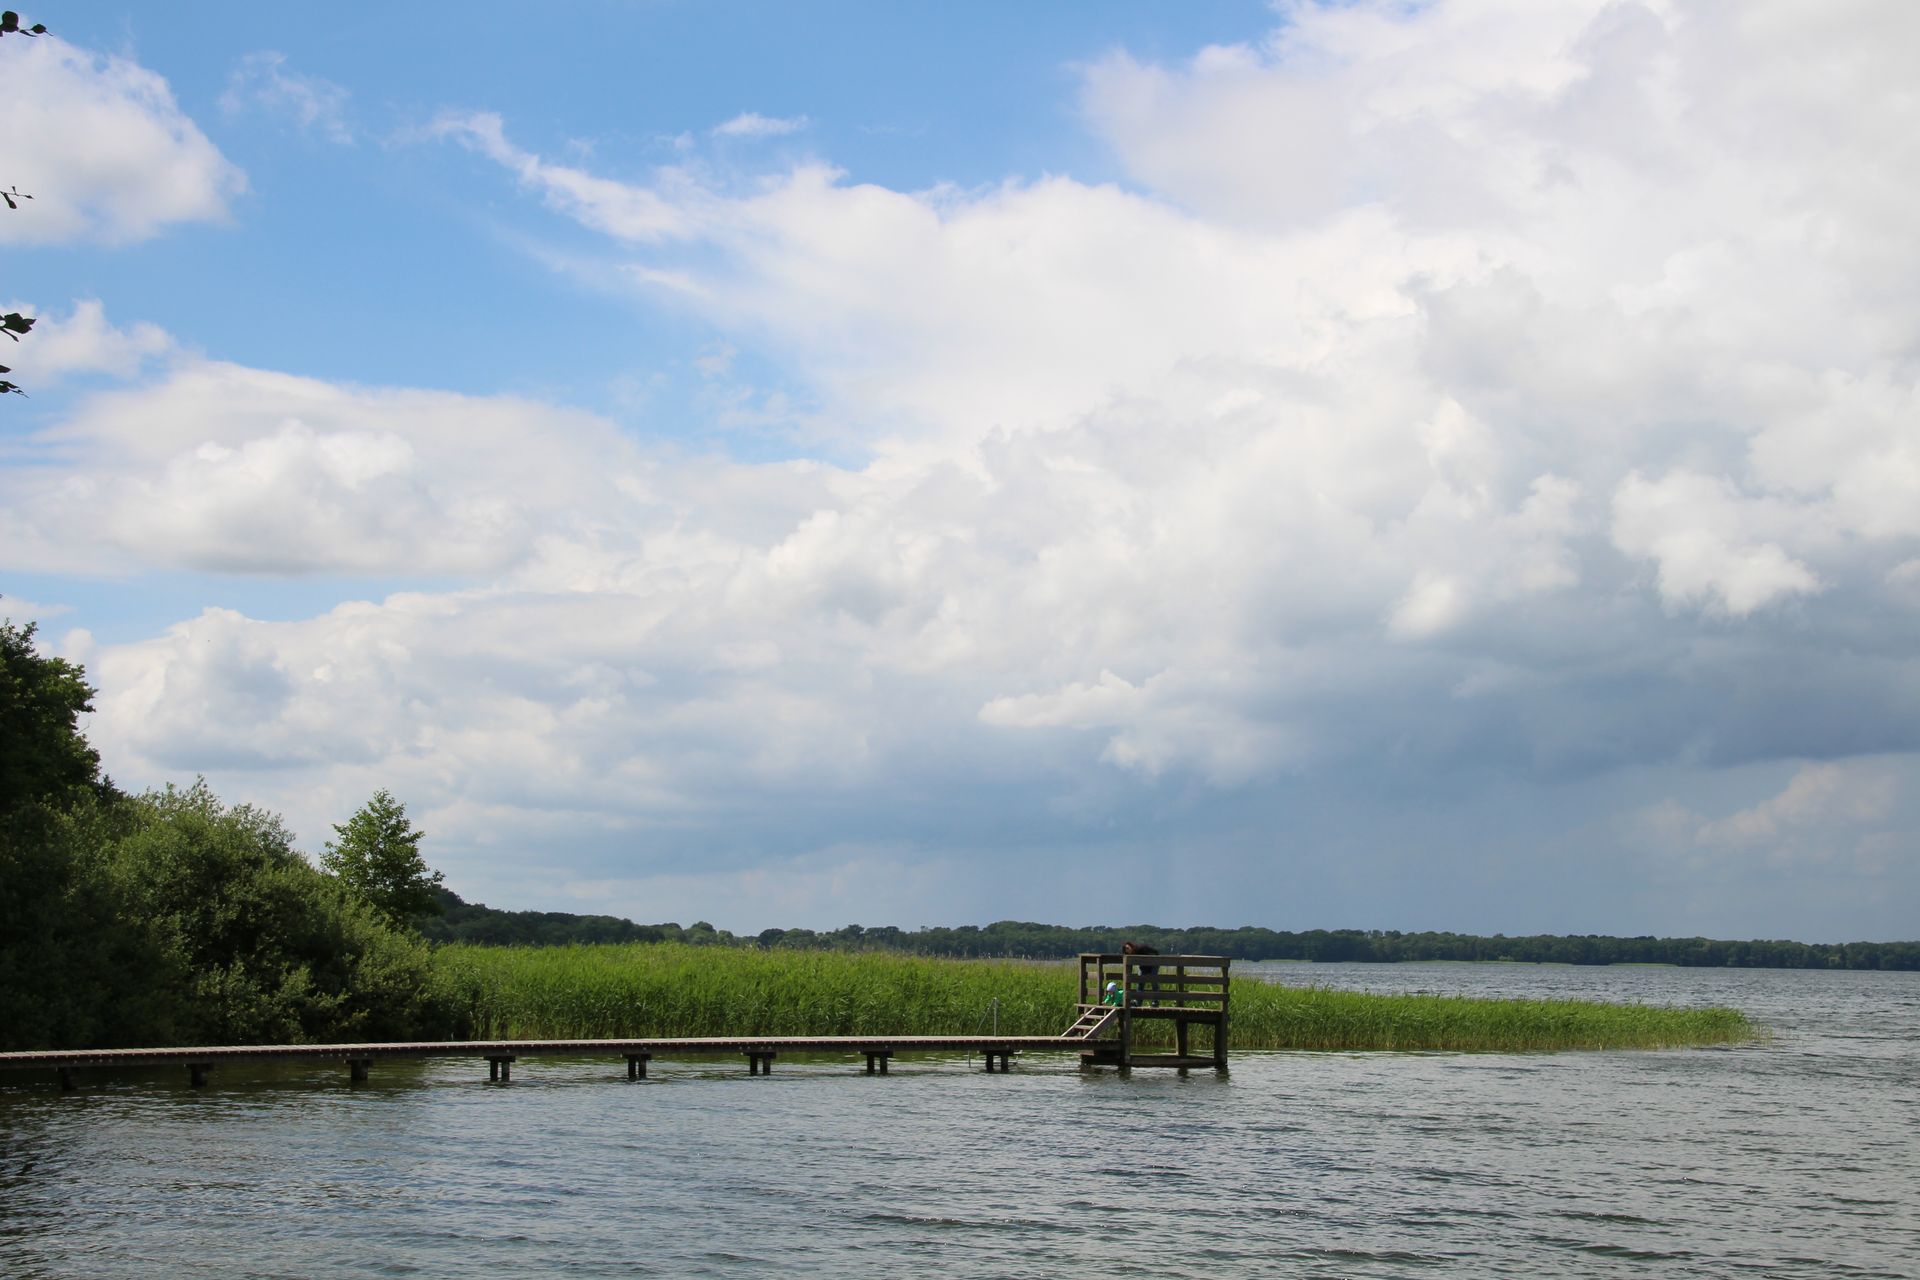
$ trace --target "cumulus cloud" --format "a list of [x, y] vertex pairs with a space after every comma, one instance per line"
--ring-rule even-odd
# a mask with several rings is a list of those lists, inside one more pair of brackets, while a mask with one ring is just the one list
[[[475, 573], [513, 565], [540, 532], [568, 522], [570, 506], [618, 482], [621, 453], [609, 427], [542, 406], [418, 391], [363, 391], [213, 362], [187, 360], [154, 385], [94, 395], [36, 445], [43, 460], [71, 459], [70, 465], [21, 466], [0, 475], [9, 568], [21, 569], [190, 569], [250, 573], [372, 572]], [[498, 471], [491, 450], [542, 464], [510, 478]], [[56, 327], [55, 353], [66, 349]]]
[[[18, 567], [458, 575], [459, 588], [346, 603], [318, 617], [270, 622], [212, 609], [147, 642], [101, 649], [102, 740], [155, 773], [228, 761], [310, 810], [348, 811], [375, 784], [418, 789], [465, 841], [549, 838], [607, 851], [597, 882], [639, 857], [660, 875], [730, 874], [772, 848], [795, 857], [857, 827], [896, 857], [933, 823], [987, 844], [992, 813], [1078, 834], [1151, 796], [1144, 822], [1314, 780], [1337, 789], [1454, 796], [1488, 775], [1576, 783], [1648, 765], [1694, 769], [1920, 750], [1920, 691], [1910, 647], [1876, 629], [1890, 601], [1912, 598], [1920, 490], [1913, 435], [1920, 242], [1901, 231], [1920, 120], [1898, 45], [1860, 12], [1907, 24], [1904, 10], [1866, 4], [1826, 23], [1781, 6], [1674, 9], [1564, 0], [1552, 4], [1296, 5], [1268, 40], [1161, 66], [1118, 55], [1087, 69], [1082, 107], [1133, 177], [1130, 188], [1051, 177], [967, 190], [894, 191], [809, 163], [727, 190], [684, 167], [625, 182], [527, 151], [497, 115], [447, 114], [434, 131], [502, 167], [549, 210], [596, 231], [636, 292], [700, 313], [722, 333], [700, 369], [718, 379], [743, 350], [812, 391], [845, 465], [678, 457], [589, 417], [526, 402], [322, 383], [212, 363], [184, 364], [150, 386], [96, 396], [38, 444], [41, 465], [6, 476], [0, 544]], [[1855, 821], [1821, 774], [1753, 818], [1677, 816], [1689, 847], [1720, 849], [1740, 830]], [[1242, 847], [1266, 850], [1273, 810], [1248, 800]]]
[[1757, 520], [1778, 525], [1787, 521], [1769, 505], [1740, 501], [1730, 481], [1680, 471], [1655, 482], [1633, 473], [1624, 480], [1614, 495], [1613, 541], [1622, 551], [1656, 561], [1660, 594], [1671, 606], [1708, 602], [1737, 617], [1777, 600], [1818, 591], [1821, 583], [1805, 566], [1789, 557], [1777, 542], [1749, 533], [1745, 526]]
[[245, 189], [245, 178], [178, 107], [165, 78], [123, 57], [96, 55], [48, 35], [32, 41], [12, 40], [1, 50], [9, 91], [7, 182], [36, 198], [0, 221], [0, 243], [43, 243], [93, 239], [116, 242], [144, 240], [171, 223], [225, 218], [229, 201]]
[[346, 113], [349, 93], [344, 87], [325, 79], [289, 70], [285, 54], [274, 51], [255, 51], [244, 56], [234, 70], [219, 105], [229, 116], [254, 111], [289, 117], [303, 132], [315, 133], [333, 143], [347, 145], [355, 141]]

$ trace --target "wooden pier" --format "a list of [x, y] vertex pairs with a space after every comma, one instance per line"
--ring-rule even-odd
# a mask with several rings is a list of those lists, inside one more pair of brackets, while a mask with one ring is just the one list
[[[394, 1042], [322, 1045], [261, 1045], [0, 1052], [0, 1071], [44, 1071], [56, 1073], [63, 1088], [72, 1089], [81, 1071], [173, 1065], [186, 1067], [190, 1084], [202, 1088], [217, 1066], [276, 1061], [344, 1062], [352, 1082], [365, 1082], [375, 1061], [458, 1057], [486, 1061], [489, 1081], [510, 1083], [514, 1064], [524, 1058], [567, 1056], [624, 1058], [628, 1080], [644, 1080], [652, 1060], [723, 1056], [745, 1057], [750, 1075], [767, 1075], [783, 1052], [864, 1057], [866, 1075], [885, 1074], [895, 1054], [963, 1052], [983, 1057], [986, 1072], [1010, 1072], [1013, 1059], [1020, 1054], [1078, 1052], [1083, 1069], [1157, 1067], [1227, 1069], [1228, 960], [1224, 957], [1080, 955], [1078, 1017], [1058, 1036], [809, 1036]], [[1174, 1022], [1174, 1054], [1134, 1051], [1138, 1026], [1156, 1020]], [[1206, 1055], [1192, 1053], [1190, 1027], [1212, 1028]]]

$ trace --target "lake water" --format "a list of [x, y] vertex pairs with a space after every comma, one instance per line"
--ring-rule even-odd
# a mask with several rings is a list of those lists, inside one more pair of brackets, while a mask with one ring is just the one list
[[654, 1062], [651, 1081], [627, 1083], [623, 1060], [522, 1060], [512, 1085], [487, 1085], [484, 1062], [377, 1063], [370, 1083], [351, 1087], [341, 1066], [222, 1068], [197, 1092], [179, 1069], [90, 1076], [70, 1095], [35, 1077], [0, 1086], [0, 1277], [726, 1276], [942, 1273], [994, 1276], [1920, 1276], [1920, 974], [1429, 965], [1236, 967], [1236, 977], [1360, 988], [1735, 1004], [1774, 1030], [1764, 1045], [1691, 1051], [1531, 1055], [1235, 1053], [1231, 1074], [1080, 1073], [1073, 1057], [1022, 1059], [1011, 1075], [988, 1075], [963, 1059], [898, 1059], [890, 1077], [864, 1077], [857, 1062], [780, 1060], [770, 1077], [748, 1077], [743, 1061]]

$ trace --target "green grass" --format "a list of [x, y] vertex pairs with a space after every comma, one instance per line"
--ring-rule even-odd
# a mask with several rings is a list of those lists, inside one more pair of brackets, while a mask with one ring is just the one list
[[[946, 960], [877, 953], [736, 950], [662, 943], [506, 949], [452, 944], [435, 952], [436, 975], [459, 1013], [462, 1034], [481, 1039], [614, 1038], [778, 1035], [965, 1035], [985, 1032], [989, 1002], [998, 998], [1001, 1035], [1056, 1035], [1072, 1020], [1077, 976], [1072, 963]], [[1234, 1049], [1529, 1051], [1610, 1048], [1655, 1048], [1744, 1041], [1761, 1034], [1743, 1015], [1728, 1008], [1677, 1008], [1578, 1001], [1503, 1000], [1427, 995], [1378, 995], [1320, 988], [1296, 988], [1243, 979], [1233, 984], [1231, 1042]], [[1164, 1023], [1144, 1023], [1144, 1044], [1171, 1030]]]

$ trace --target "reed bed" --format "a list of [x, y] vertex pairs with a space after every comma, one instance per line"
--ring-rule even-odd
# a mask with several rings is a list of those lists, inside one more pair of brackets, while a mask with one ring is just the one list
[[[523, 948], [448, 945], [435, 952], [436, 975], [467, 1036], [486, 1039], [617, 1038], [782, 1035], [968, 1035], [988, 1032], [996, 999], [1000, 1035], [1058, 1035], [1075, 1014], [1076, 972], [1072, 963], [935, 959], [882, 953], [762, 951], [656, 943]], [[1298, 988], [1242, 979], [1233, 986], [1231, 1042], [1234, 1049], [1505, 1051], [1672, 1047], [1745, 1041], [1760, 1034], [1744, 1015], [1729, 1008], [1678, 1008], [1568, 1000], [1509, 1000], [1420, 994], [1382, 995], [1314, 987]], [[1168, 1023], [1142, 1023], [1142, 1045], [1170, 1036]]]
[[1757, 1028], [1738, 1010], [1722, 1007], [1673, 1007], [1572, 1000], [1494, 999], [1428, 994], [1375, 994], [1316, 987], [1296, 988], [1260, 982], [1240, 982], [1233, 988], [1231, 1042], [1234, 1047], [1325, 1050], [1476, 1051], [1514, 1052], [1581, 1049], [1662, 1048], [1741, 1042], [1757, 1038]]
[[528, 948], [442, 947], [435, 956], [471, 1034], [481, 1038], [617, 1038], [782, 1035], [950, 1035], [984, 1033], [991, 1027], [991, 1000], [999, 999], [998, 1031], [1012, 1035], [1055, 1035], [1066, 1025], [1074, 1000], [1074, 977], [1059, 965], [984, 961], [944, 961], [876, 953], [753, 951], [663, 943]]

